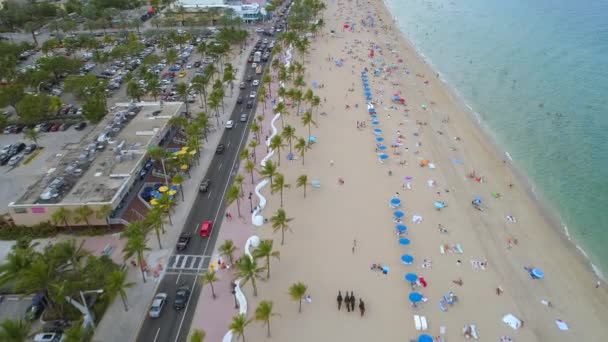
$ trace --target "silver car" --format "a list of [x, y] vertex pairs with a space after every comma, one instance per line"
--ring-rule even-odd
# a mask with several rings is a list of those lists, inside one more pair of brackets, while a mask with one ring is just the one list
[[154, 318], [159, 318], [161, 314], [167, 300], [167, 294], [165, 293], [159, 293], [155, 296], [149, 311], [149, 317]]

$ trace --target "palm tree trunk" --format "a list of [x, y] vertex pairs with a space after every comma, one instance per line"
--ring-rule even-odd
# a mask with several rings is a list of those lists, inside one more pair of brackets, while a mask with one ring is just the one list
[[266, 257], [267, 265], [267, 279], [270, 279], [270, 256], [268, 256]]
[[210, 284], [212, 292], [212, 296], [214, 300], [216, 297], [216, 295], [214, 291], [213, 282], [208, 283]]
[[305, 183], [303, 187], [304, 189], [304, 198], [306, 198], [306, 185]]
[[270, 338], [271, 336], [270, 330], [271, 332], [270, 325], [270, 321], [269, 319], [266, 321], [267, 325], [267, 337]]
[[302, 304], [302, 300], [300, 300], [299, 303], [299, 313], [301, 313], [301, 309], [302, 305], [300, 304]]
[[123, 303], [125, 310], [126, 313], [129, 310], [128, 305], [126, 298], [126, 296], [125, 298], [122, 294], [121, 297], [121, 299]]
[[282, 209], [283, 205], [283, 188], [281, 188], [280, 193], [280, 206]]
[[253, 171], [252, 169], [250, 173], [251, 175], [251, 181], [253, 185], [254, 181]]
[[282, 235], [281, 245], [284, 245], [284, 235], [285, 229], [283, 228], [281, 229]]
[[160, 234], [158, 229], [155, 229], [156, 233], [159, 246], [159, 249], [163, 249], [162, 248], [160, 237]]
[[255, 281], [255, 277], [250, 278], [252, 279], [252, 284], [254, 292], [254, 296], [257, 297], [257, 287]]
[[238, 198], [237, 199], [237, 212], [239, 217], [242, 217], [240, 210], [240, 202]]
[[138, 254], [138, 258], [139, 266], [142, 276], [143, 282], [146, 283], [145, 273], [142, 264], [143, 259], [140, 254], [139, 256]]

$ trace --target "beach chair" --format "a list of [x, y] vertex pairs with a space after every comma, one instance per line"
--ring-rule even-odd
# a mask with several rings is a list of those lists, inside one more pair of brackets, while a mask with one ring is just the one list
[[420, 316], [421, 324], [421, 329], [422, 331], [426, 331], [428, 328], [428, 324], [425, 316]]
[[422, 328], [422, 324], [419, 315], [414, 315], [415, 326], [417, 331], [420, 331]]
[[443, 299], [442, 298], [439, 302], [439, 307], [441, 311], [446, 312], [448, 311], [447, 307], [446, 307]]
[[312, 187], [316, 188], [320, 188], [321, 187], [321, 183], [320, 180], [316, 179], [311, 180], [311, 183], [310, 183]]

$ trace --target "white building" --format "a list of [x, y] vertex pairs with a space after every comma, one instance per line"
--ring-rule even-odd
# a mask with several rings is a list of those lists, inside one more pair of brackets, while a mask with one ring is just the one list
[[179, 0], [176, 5], [179, 6], [183, 6], [186, 10], [195, 12], [199, 10], [203, 10], [209, 8], [219, 8], [232, 9], [235, 15], [240, 17], [245, 22], [253, 22], [262, 20], [266, 15], [266, 10], [257, 3], [245, 4], [226, 4], [229, 3], [235, 3], [223, 0]]

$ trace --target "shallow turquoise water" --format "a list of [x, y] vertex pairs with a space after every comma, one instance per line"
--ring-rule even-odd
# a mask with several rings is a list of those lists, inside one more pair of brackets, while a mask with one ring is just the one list
[[402, 30], [454, 90], [473, 110], [499, 146], [511, 156], [516, 167], [529, 179], [533, 190], [559, 217], [573, 239], [604, 274], [608, 273], [608, 160], [608, 1], [522, 0], [499, 1], [483, 0], [386, 0]]

